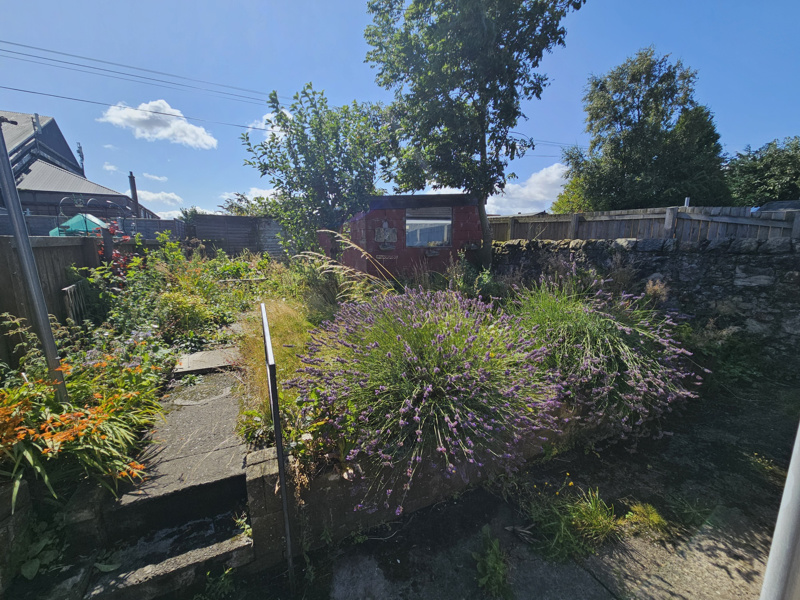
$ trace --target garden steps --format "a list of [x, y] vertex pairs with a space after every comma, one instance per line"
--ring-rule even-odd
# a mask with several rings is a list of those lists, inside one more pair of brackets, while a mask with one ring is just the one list
[[[183, 385], [163, 398], [164, 420], [157, 423], [149, 436], [150, 443], [139, 460], [147, 465], [147, 479], [122, 490], [119, 497], [112, 500], [108, 491], [87, 480], [70, 499], [66, 512], [66, 537], [73, 566], [48, 584], [44, 581], [30, 583], [18, 578], [11, 591], [19, 600], [149, 599], [176, 596], [196, 586], [202, 589], [208, 571], [218, 567], [239, 567], [254, 561], [252, 539], [243, 535], [235, 519], [244, 513], [247, 505], [245, 466], [246, 447], [235, 432], [240, 403], [232, 390], [238, 382], [235, 372], [225, 371], [205, 375], [194, 385]], [[95, 562], [120, 566], [105, 574], [93, 567]]]
[[233, 373], [207, 374], [197, 385], [181, 387], [162, 401], [166, 420], [157, 424], [149, 436], [151, 442], [141, 460], [147, 467], [147, 477], [124, 494], [106, 510], [103, 519], [108, 540], [130, 539], [151, 531], [232, 510], [243, 510], [246, 502], [245, 467], [246, 447], [234, 431], [240, 404], [231, 391], [238, 381]]
[[112, 572], [96, 574], [82, 598], [86, 600], [149, 600], [162, 597], [172, 597], [196, 587], [202, 589], [208, 572], [215, 569], [234, 568], [246, 565], [254, 559], [252, 540], [236, 528], [234, 513], [229, 512], [213, 517], [190, 522], [176, 528], [160, 530], [112, 554], [105, 562], [122, 565]]
[[240, 404], [232, 389], [238, 382], [235, 372], [225, 371], [205, 375], [194, 385], [182, 385], [161, 400], [166, 418], [155, 426], [149, 436], [151, 442], [140, 460], [147, 465], [147, 478], [131, 488], [103, 511], [102, 520], [106, 548], [117, 550], [112, 562], [122, 564], [120, 568], [110, 573], [95, 573], [83, 598], [89, 599], [142, 600], [174, 595], [194, 584], [202, 586], [207, 572], [216, 566], [241, 566], [253, 560], [252, 540], [239, 534], [233, 519], [245, 512], [247, 499], [245, 469], [246, 447], [235, 431]]

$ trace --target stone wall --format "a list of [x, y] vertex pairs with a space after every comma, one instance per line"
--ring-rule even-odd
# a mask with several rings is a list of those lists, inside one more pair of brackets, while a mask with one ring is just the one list
[[766, 352], [785, 357], [797, 357], [800, 346], [800, 240], [777, 238], [766, 240], [747, 238], [680, 243], [675, 240], [636, 240], [628, 239], [606, 240], [539, 241], [516, 240], [494, 243], [494, 267], [498, 273], [519, 275], [526, 279], [535, 279], [558, 263], [574, 261], [579, 267], [596, 269], [600, 275], [618, 277], [616, 284], [633, 293], [643, 290], [648, 280], [661, 280], [667, 285], [668, 293], [664, 308], [686, 314], [696, 327], [704, 327], [713, 319], [716, 328], [730, 328], [762, 338]]

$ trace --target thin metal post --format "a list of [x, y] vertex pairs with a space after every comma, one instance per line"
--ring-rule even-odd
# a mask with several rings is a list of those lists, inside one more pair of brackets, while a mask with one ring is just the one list
[[278, 399], [276, 365], [272, 345], [265, 305], [261, 303], [261, 313], [270, 395], [270, 408], [273, 424], [278, 465], [278, 471], [284, 517], [287, 557], [292, 594], [295, 594], [295, 583], [293, 563], [293, 555], [288, 507], [288, 489], [286, 484], [285, 463], [282, 439], [282, 432]]
[[7, 123], [14, 125], [17, 123], [0, 116], [0, 186], [14, 234], [23, 279], [31, 299], [34, 324], [42, 344], [51, 379], [57, 383], [56, 390], [62, 400], [66, 401], [68, 397], [63, 375], [60, 369], [61, 365], [51, 327], [43, 292], [20, 201], [2, 130], [2, 124]]
[[800, 598], [800, 427], [796, 438], [783, 493], [765, 573], [760, 600], [792, 600]]

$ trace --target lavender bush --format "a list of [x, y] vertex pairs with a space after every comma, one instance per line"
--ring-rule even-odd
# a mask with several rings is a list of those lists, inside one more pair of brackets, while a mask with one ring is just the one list
[[420, 289], [381, 297], [362, 304], [344, 304], [335, 319], [313, 332], [301, 377], [290, 383], [297, 388], [307, 428], [326, 448], [337, 448], [342, 462], [370, 464], [386, 475], [373, 486], [380, 489], [380, 501], [401, 511], [403, 501], [421, 464], [434, 463], [450, 476], [460, 464], [511, 468], [519, 459], [519, 444], [536, 439], [544, 429], [556, 432], [559, 403], [553, 392], [552, 379], [543, 366], [547, 353], [518, 319], [498, 311], [490, 304], [449, 291], [430, 292]]
[[575, 411], [584, 441], [588, 438], [617, 440], [646, 435], [661, 436], [660, 421], [675, 405], [697, 396], [686, 387], [699, 381], [688, 366], [688, 353], [673, 337], [674, 323], [646, 306], [643, 297], [623, 294], [615, 296], [599, 291], [593, 293], [579, 290], [574, 278], [544, 281], [538, 285], [522, 291], [514, 306], [523, 323], [540, 342], [552, 349], [545, 361], [562, 383], [564, 404]]

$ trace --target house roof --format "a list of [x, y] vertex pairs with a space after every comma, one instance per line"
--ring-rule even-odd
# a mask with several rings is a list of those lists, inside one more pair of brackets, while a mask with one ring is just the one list
[[394, 209], [408, 209], [442, 207], [469, 206], [477, 206], [479, 202], [478, 199], [468, 194], [419, 194], [415, 195], [399, 195], [371, 196], [369, 200], [369, 210]]
[[87, 195], [111, 195], [128, 197], [121, 193], [92, 182], [78, 175], [50, 164], [41, 160], [36, 160], [25, 168], [20, 174], [17, 181], [18, 190], [27, 190], [47, 192], [56, 192]]
[[31, 114], [0, 110], [0, 115], [17, 122], [17, 125], [10, 125], [6, 124], [3, 128], [3, 133], [6, 143], [6, 150], [12, 157], [12, 162], [19, 158], [13, 156], [17, 151], [21, 150], [26, 143], [35, 138], [37, 142], [43, 145], [77, 173], [83, 172], [68, 143], [53, 117], [38, 115], [41, 130], [37, 135], [33, 123], [35, 115]]
[[[6, 144], [6, 149], [9, 154], [28, 139], [34, 135], [34, 128], [32, 120], [33, 115], [25, 113], [21, 113], [10, 111], [0, 110], [0, 115], [10, 120], [17, 122], [17, 125], [3, 125], [3, 133]], [[39, 115], [40, 123], [43, 127], [53, 119], [52, 117]]]

